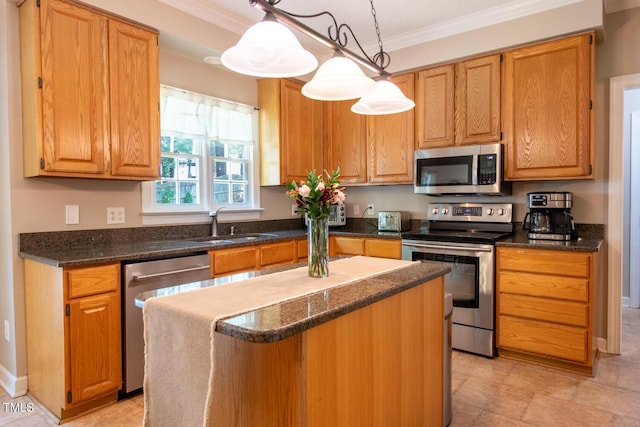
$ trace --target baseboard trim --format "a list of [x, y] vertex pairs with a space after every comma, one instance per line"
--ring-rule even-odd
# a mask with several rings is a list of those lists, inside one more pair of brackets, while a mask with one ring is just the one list
[[597, 337], [596, 339], [596, 343], [598, 351], [602, 353], [607, 353], [607, 348], [608, 348], [606, 339], [601, 337]]
[[27, 391], [27, 376], [17, 377], [10, 372], [2, 365], [0, 365], [0, 386], [6, 391], [8, 395], [14, 398], [21, 396], [26, 395]]

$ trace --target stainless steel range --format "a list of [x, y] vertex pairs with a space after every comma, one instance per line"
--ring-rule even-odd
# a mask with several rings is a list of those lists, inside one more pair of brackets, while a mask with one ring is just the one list
[[491, 357], [495, 356], [495, 242], [513, 233], [512, 212], [512, 204], [506, 203], [429, 203], [427, 217], [429, 221], [429, 229], [403, 233], [402, 248], [402, 257], [406, 260], [426, 260], [443, 262], [451, 264], [452, 271], [445, 276], [445, 292], [453, 294], [452, 333], [452, 348]]

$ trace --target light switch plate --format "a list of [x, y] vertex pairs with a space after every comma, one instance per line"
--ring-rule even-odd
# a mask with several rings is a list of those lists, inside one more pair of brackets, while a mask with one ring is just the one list
[[65, 205], [66, 217], [66, 224], [79, 224], [79, 205]]
[[121, 224], [125, 223], [125, 207], [107, 207], [107, 224]]

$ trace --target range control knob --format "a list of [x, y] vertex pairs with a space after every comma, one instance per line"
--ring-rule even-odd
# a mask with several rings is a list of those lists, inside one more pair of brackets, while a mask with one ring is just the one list
[[492, 208], [488, 208], [486, 213], [490, 216], [493, 215], [494, 211]]
[[432, 208], [432, 214], [437, 215], [439, 212], [438, 208]]
[[501, 216], [504, 215], [505, 215], [505, 209], [501, 208], [500, 207], [497, 211], [497, 214]]
[[447, 215], [449, 213], [449, 209], [447, 208], [443, 208], [442, 213], [443, 215]]

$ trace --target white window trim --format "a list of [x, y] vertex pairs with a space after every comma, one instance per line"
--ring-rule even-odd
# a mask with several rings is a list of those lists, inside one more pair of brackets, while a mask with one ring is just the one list
[[[180, 207], [160, 210], [147, 210], [144, 206], [152, 206], [155, 195], [154, 181], [142, 182], [141, 189], [142, 205], [141, 209], [142, 225], [149, 225], [199, 224], [211, 222], [210, 211], [200, 209], [190, 210], [180, 209]], [[256, 138], [255, 142], [252, 146], [253, 184], [252, 208], [237, 208], [225, 207], [219, 214], [219, 222], [259, 220], [264, 209], [260, 203], [260, 156], [258, 138], [258, 125], [257, 114], [253, 113], [253, 127]], [[205, 164], [202, 169], [207, 185], [211, 182], [209, 165]], [[207, 188], [201, 188], [201, 195], [203, 202], [209, 203]], [[204, 161], [209, 158], [205, 155]]]

